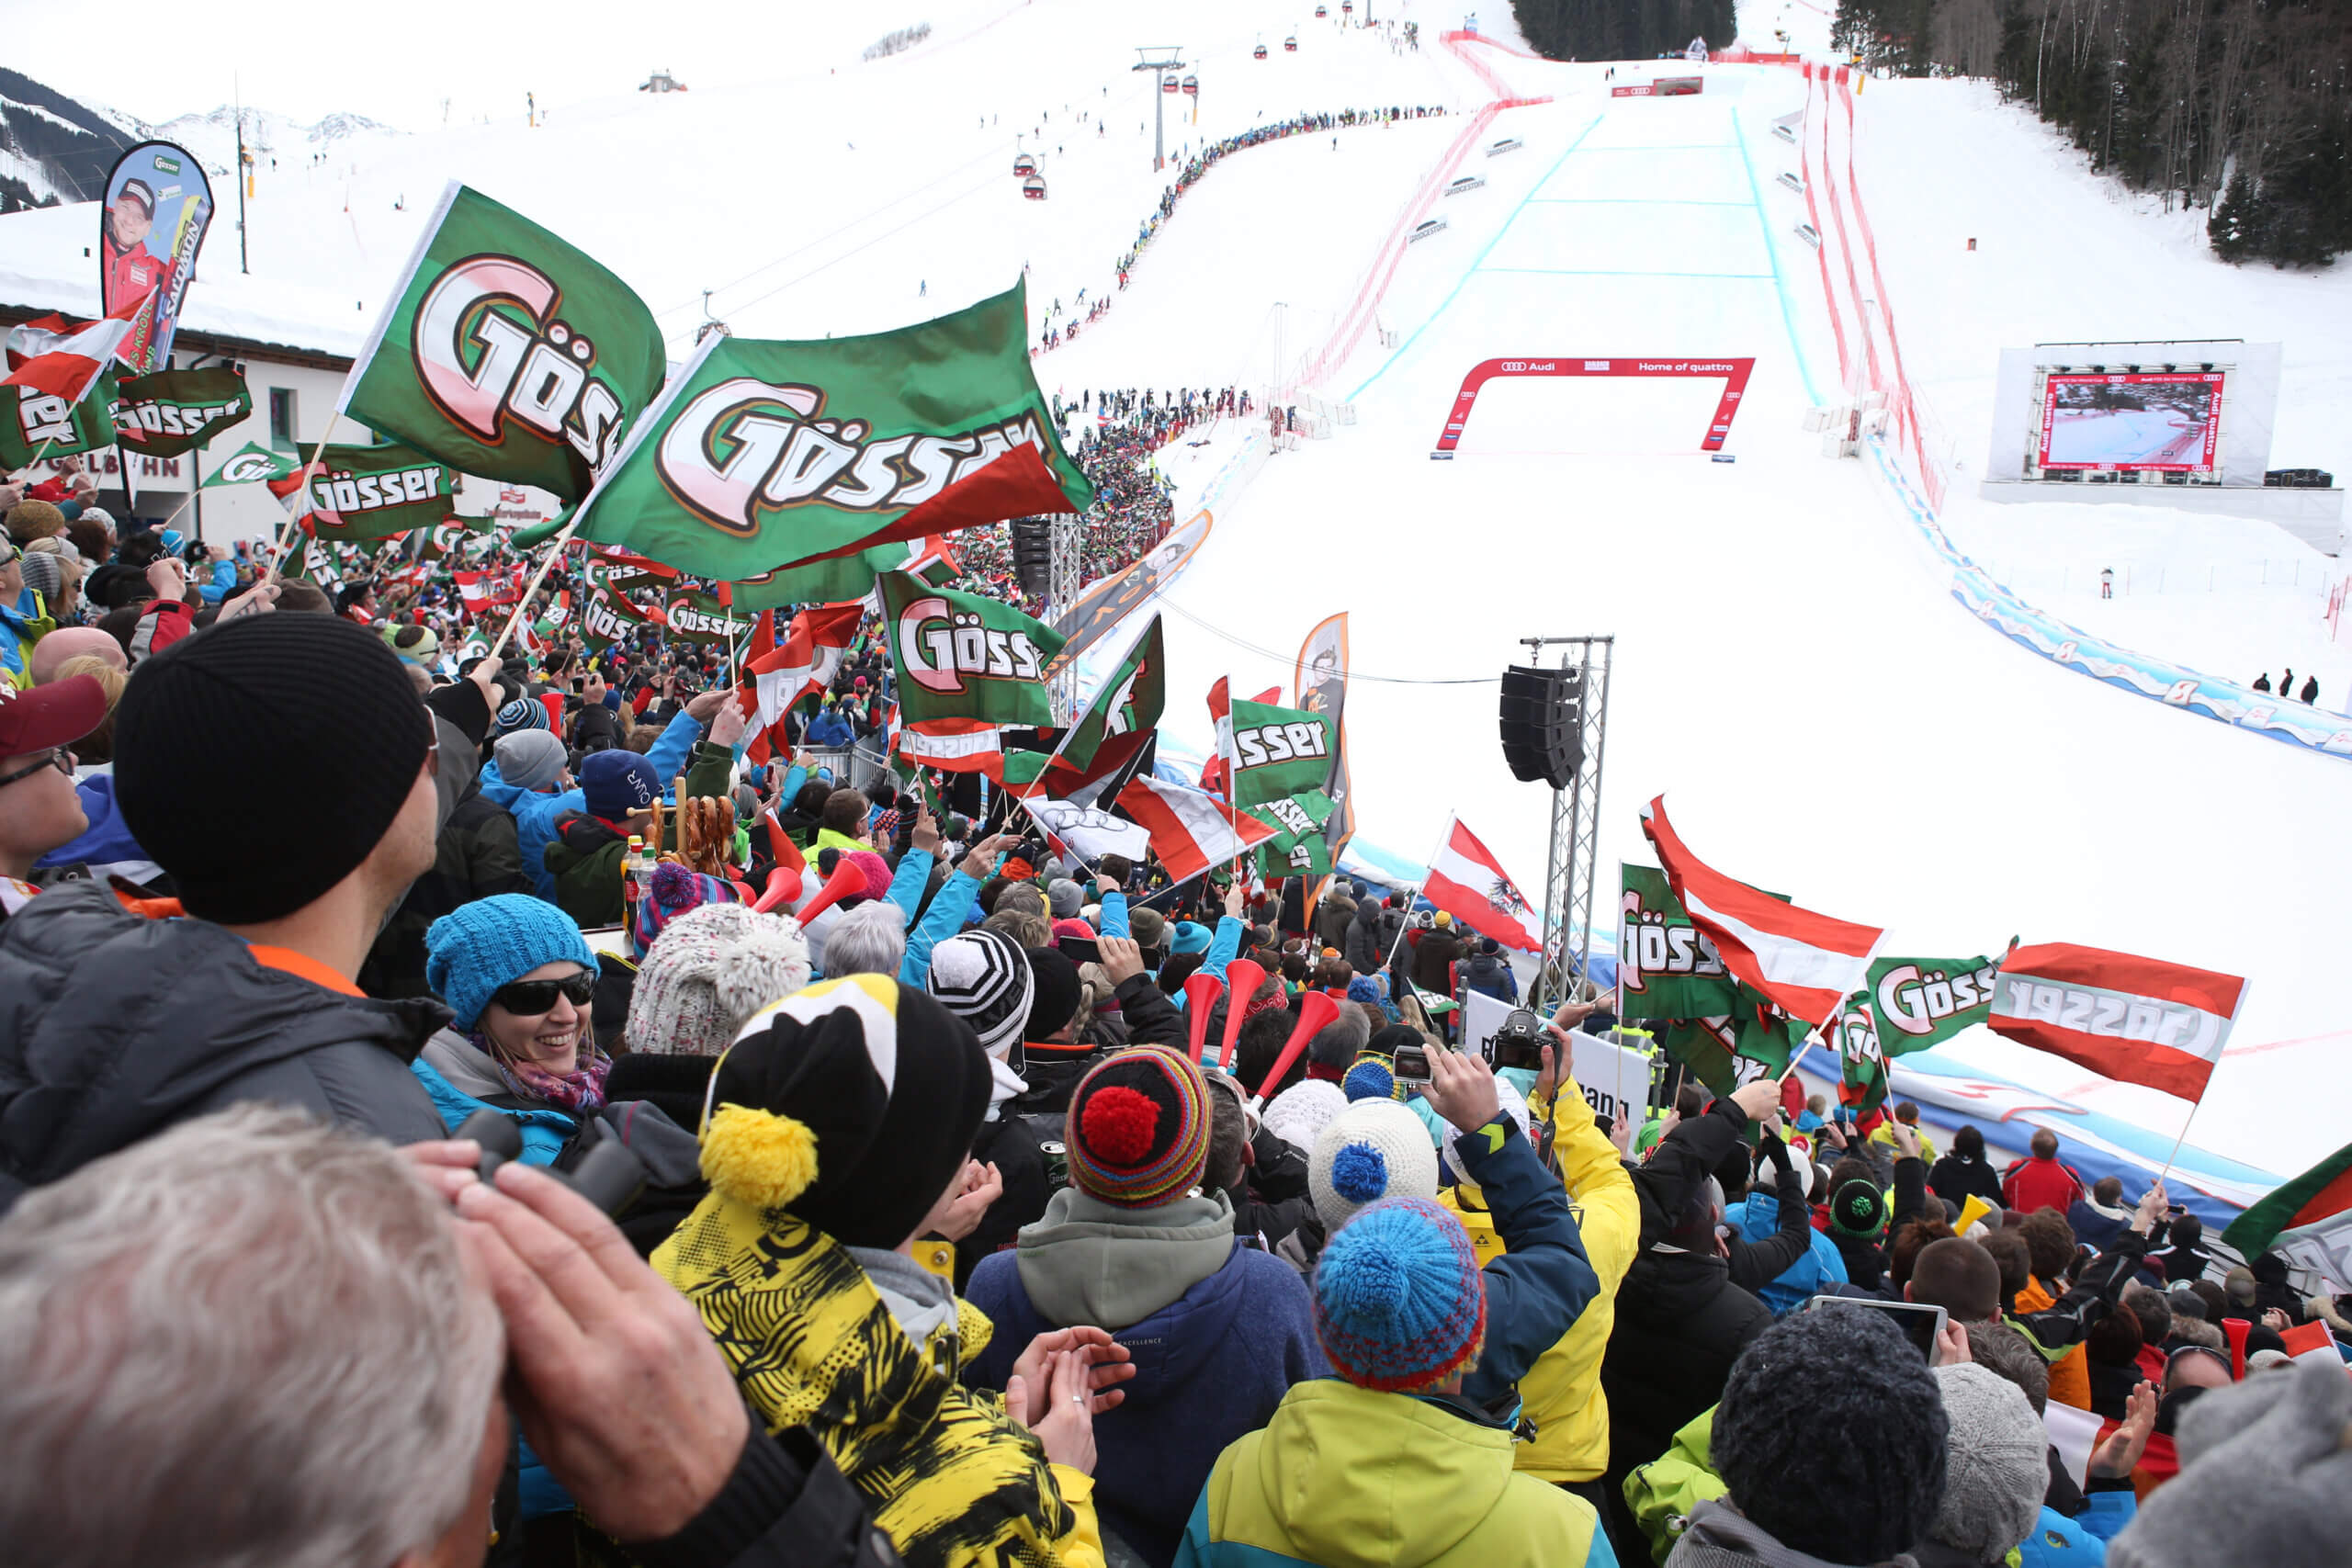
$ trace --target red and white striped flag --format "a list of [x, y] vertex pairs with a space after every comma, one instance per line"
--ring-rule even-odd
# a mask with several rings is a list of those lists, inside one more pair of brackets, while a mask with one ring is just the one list
[[755, 690], [755, 714], [752, 728], [762, 734], [780, 721], [796, 702], [813, 692], [821, 694], [832, 681], [858, 628], [863, 605], [854, 602], [804, 608], [794, 619], [781, 646], [752, 658], [746, 666]]
[[122, 305], [119, 313], [77, 327], [54, 315], [23, 325], [8, 335], [8, 373], [1, 384], [30, 388], [74, 405], [85, 397], [133, 325], [133, 319], [145, 305], [148, 294]]
[[[944, 718], [902, 727], [897, 735], [897, 753], [916, 765], [951, 773], [978, 773], [1001, 783], [1004, 765], [1001, 726], [971, 718]], [[899, 725], [895, 704], [890, 724]]]
[[2014, 949], [2002, 963], [1987, 1024], [1994, 1032], [2062, 1057], [2109, 1078], [2135, 1083], [2191, 1101], [2200, 1099], [2248, 988], [2243, 978], [2123, 953], [2069, 944], [2044, 944]]
[[1661, 795], [1644, 808], [1641, 818], [1674, 892], [1695, 925], [1712, 940], [1727, 970], [1792, 1017], [1818, 1025], [1838, 1014], [1845, 998], [1862, 987], [1884, 931], [1804, 910], [1725, 875], [1697, 860], [1668, 822]]
[[1204, 794], [1139, 775], [1117, 796], [1117, 805], [1149, 831], [1151, 847], [1174, 881], [1181, 882], [1238, 856], [1275, 835], [1274, 828], [1246, 812], [1228, 814], [1225, 806]]
[[485, 570], [452, 572], [452, 581], [458, 592], [462, 604], [469, 615], [478, 616], [490, 606], [492, 591], [489, 581], [492, 574]]
[[1447, 840], [1430, 867], [1421, 895], [1439, 909], [1506, 947], [1530, 952], [1541, 948], [1540, 918], [1491, 852], [1457, 819], [1453, 822]]

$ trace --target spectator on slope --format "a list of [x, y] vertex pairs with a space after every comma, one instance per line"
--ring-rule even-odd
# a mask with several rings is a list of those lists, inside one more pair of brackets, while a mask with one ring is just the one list
[[[1315, 935], [1319, 946], [1341, 951], [1344, 954], [1350, 929], [1355, 919], [1358, 905], [1349, 884], [1334, 879], [1316, 912]], [[1351, 957], [1351, 967], [1355, 966]]]
[[[664, 786], [655, 758], [619, 750], [592, 753], [582, 764], [578, 807], [560, 810], [553, 818], [554, 841], [548, 845], [542, 861], [555, 881], [557, 905], [583, 929], [619, 925], [627, 913], [625, 865], [629, 837], [646, 838], [649, 853], [675, 847], [675, 822], [665, 827], [660, 844], [650, 841], [652, 806], [662, 797]], [[695, 746], [684, 775], [684, 793], [686, 797], [727, 796], [733, 746], [745, 730], [745, 716], [732, 691], [722, 688], [707, 741]], [[662, 746], [685, 724], [700, 728], [691, 707], [663, 736]]]
[[91, 824], [74, 781], [73, 745], [107, 720], [106, 688], [96, 675], [78, 675], [22, 692], [0, 681], [0, 922], [16, 914], [35, 893], [35, 863], [43, 857], [83, 838]]
[[883, 977], [822, 980], [753, 1017], [716, 1070], [701, 1157], [711, 1192], [653, 1257], [654, 1267], [692, 1302], [736, 1371], [741, 1393], [772, 1432], [804, 1422], [842, 1467], [910, 1568], [974, 1568], [1012, 1559], [1091, 1568], [1102, 1561], [1091, 1496], [1094, 1417], [1116, 1405], [1127, 1352], [1094, 1325], [1037, 1337], [1015, 1358], [1003, 1400], [970, 1394], [957, 1379], [961, 1367], [987, 1349], [994, 1329], [903, 1251], [926, 1232], [962, 1231], [977, 1204], [964, 1204], [969, 1151], [989, 1103], [991, 1070], [973, 1031], [926, 996]]
[[2002, 1174], [2003, 1206], [2028, 1213], [2041, 1207], [2052, 1208], [2064, 1215], [2087, 1190], [2076, 1171], [2057, 1159], [2060, 1145], [2056, 1134], [2048, 1128], [2038, 1128], [2030, 1140], [2030, 1156], [2012, 1163]]
[[1920, 1109], [1915, 1101], [1905, 1100], [1894, 1105], [1892, 1117], [1883, 1121], [1870, 1133], [1870, 1142], [1890, 1148], [1899, 1148], [1894, 1132], [1896, 1126], [1906, 1126], [1912, 1129], [1917, 1145], [1917, 1156], [1929, 1167], [1938, 1162], [1938, 1153], [1932, 1141], [1919, 1126]]
[[[0, 1419], [8, 1461], [0, 1493], [0, 1532], [15, 1554], [62, 1568], [130, 1562], [171, 1568], [231, 1562], [468, 1563], [514, 1526], [512, 1492], [499, 1486], [514, 1413], [548, 1466], [637, 1560], [695, 1568], [816, 1562], [851, 1568], [872, 1534], [856, 1497], [803, 1433], [774, 1440], [752, 1428], [722, 1359], [684, 1303], [636, 1258], [590, 1203], [519, 1166], [492, 1188], [476, 1180], [473, 1145], [435, 1143], [401, 1155], [284, 1109], [247, 1105], [175, 1128], [26, 1199], [0, 1227], [0, 1300], [13, 1332], [0, 1339]], [[136, 1490], [137, 1507], [93, 1485], [101, 1451], [104, 1472]]]
[[2182, 1213], [2170, 1218], [2165, 1234], [2172, 1244], [2165, 1251], [2154, 1255], [2154, 1260], [2162, 1265], [2165, 1279], [2174, 1285], [2201, 1280], [2213, 1259], [2202, 1243], [2202, 1223], [2194, 1213]]
[[[1816, 1294], [1835, 1294], [1849, 1281], [1841, 1252], [1829, 1235], [1811, 1229], [1808, 1204], [1807, 1249], [1795, 1262], [1755, 1289], [1755, 1292], [1776, 1318], [1804, 1308]], [[1775, 1169], [1760, 1169], [1741, 1203], [1727, 1210], [1727, 1220], [1736, 1234], [1752, 1247], [1774, 1236], [1781, 1229], [1782, 1200]], [[1803, 1204], [1811, 1175], [1810, 1169], [1791, 1171], [1796, 1200]]]
[[2120, 1203], [2122, 1186], [2120, 1178], [2109, 1176], [2094, 1183], [2089, 1192], [2071, 1205], [2064, 1216], [2075, 1239], [2097, 1252], [2108, 1250], [2118, 1234], [2129, 1225], [2134, 1211]]
[[1176, 1562], [1185, 1568], [1283, 1562], [1416, 1564], [1430, 1568], [1572, 1568], [1612, 1561], [1587, 1503], [1514, 1471], [1511, 1430], [1461, 1395], [1464, 1378], [1478, 1361], [1489, 1324], [1488, 1291], [1467, 1236], [1451, 1214], [1425, 1198], [1394, 1198], [1363, 1207], [1330, 1239], [1313, 1280], [1315, 1328], [1338, 1377], [1296, 1382], [1263, 1428], [1241, 1437], [1220, 1456], [1192, 1513]]
[[[401, 1143], [440, 1136], [442, 1125], [407, 1065], [448, 1014], [434, 1000], [371, 1001], [354, 984], [370, 942], [412, 881], [433, 864], [436, 807], [434, 728], [397, 660], [378, 637], [325, 617], [270, 615], [241, 618], [186, 639], [141, 664], [116, 715], [117, 795], [124, 822], [175, 885], [188, 919], [148, 919], [95, 883], [58, 886], [26, 904], [0, 931], [0, 987], [8, 1024], [0, 1033], [0, 1185], [39, 1185], [173, 1123], [247, 1099], [281, 1100]], [[252, 838], [266, 823], [269, 847]]]
[[[1721, 1498], [1698, 1503], [1667, 1561], [1668, 1568], [1743, 1568], [1749, 1564], [1839, 1564], [1849, 1568], [1901, 1562], [1935, 1522], [1945, 1495], [1951, 1430], [1938, 1380], [1908, 1339], [1875, 1312], [1835, 1309], [1797, 1314], [1773, 1325], [1746, 1348], [1727, 1371], [1709, 1436], [1709, 1456], [1728, 1490]], [[1620, 1562], [1639, 1562], [1640, 1543], [1637, 1537], [1619, 1540]]]
[[[0, 540], [0, 679], [17, 691], [31, 685], [30, 661], [34, 648], [55, 626], [42, 592], [27, 582], [25, 559], [18, 546], [8, 540]], [[30, 506], [47, 506], [42, 502], [21, 502], [9, 513], [11, 520]]]
[[2015, 1550], [2036, 1534], [2048, 1480], [2046, 1432], [2024, 1393], [1992, 1370], [1963, 1361], [1934, 1369], [1950, 1425], [1945, 1484], [1938, 1512], [1912, 1552], [1923, 1568], [2003, 1568]]
[[1292, 1384], [1328, 1372], [1315, 1339], [1306, 1289], [1290, 1266], [1236, 1241], [1234, 1208], [1226, 1191], [1203, 1179], [1219, 1099], [1238, 1129], [1239, 1104], [1208, 1088], [1198, 1070], [1176, 1053], [1148, 1049], [1114, 1053], [1089, 1072], [1071, 1098], [1066, 1133], [1070, 1184], [1054, 1194], [1042, 1219], [1022, 1230], [1015, 1251], [985, 1257], [972, 1276], [968, 1296], [1004, 1336], [971, 1363], [969, 1379], [981, 1387], [1001, 1387], [1012, 1371], [1012, 1351], [1041, 1333], [1089, 1324], [1120, 1334], [1137, 1354], [1121, 1404], [1097, 1422], [1096, 1505], [1105, 1527], [1156, 1568], [1173, 1561], [1187, 1517], [1219, 1451], [1265, 1421]]
[[[1748, 1289], [1734, 1281], [1726, 1240], [1718, 1235], [1725, 1207], [1721, 1184], [1712, 1173], [1732, 1156], [1749, 1121], [1769, 1115], [1778, 1104], [1778, 1084], [1769, 1079], [1752, 1083], [1668, 1132], [1634, 1179], [1644, 1207], [1644, 1244], [1618, 1292], [1618, 1309], [1602, 1365], [1601, 1383], [1609, 1404], [1609, 1531], [1623, 1558], [1639, 1551], [1638, 1534], [1622, 1499], [1626, 1473], [1663, 1452], [1678, 1430], [1722, 1397], [1726, 1375], [1746, 1347], [1773, 1323], [1769, 1310]], [[1809, 1247], [1808, 1237], [1790, 1232], [1759, 1247], [1741, 1249], [1757, 1287], [1776, 1277]]]
[[584, 754], [615, 748], [621, 744], [622, 729], [615, 711], [605, 700], [609, 693], [602, 674], [592, 671], [579, 678], [577, 694], [566, 704], [569, 716], [568, 741], [572, 752]]
[[1925, 1201], [1925, 1166], [1919, 1156], [1917, 1130], [1897, 1122], [1894, 1125], [1894, 1203], [1890, 1204], [1875, 1172], [1862, 1175], [1854, 1158], [1841, 1159], [1829, 1177], [1828, 1235], [1840, 1255], [1849, 1281], [1865, 1292], [1878, 1293], [1883, 1285], [1888, 1258], [1883, 1244], [1890, 1233], [1919, 1212]]
[[1517, 980], [1507, 959], [1500, 955], [1499, 943], [1491, 938], [1481, 938], [1476, 953], [1461, 965], [1461, 979], [1465, 987], [1510, 1003], [1516, 1003], [1519, 996]]
[[1928, 1177], [1928, 1187], [1938, 1198], [1962, 1207], [1972, 1193], [1996, 1209], [2005, 1203], [2000, 1178], [1986, 1158], [1983, 1134], [1975, 1126], [1964, 1123], [1953, 1133], [1951, 1151], [1934, 1162]]

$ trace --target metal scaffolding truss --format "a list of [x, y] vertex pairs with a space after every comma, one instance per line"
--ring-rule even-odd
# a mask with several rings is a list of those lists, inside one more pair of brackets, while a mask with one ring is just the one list
[[1572, 787], [1554, 792], [1544, 901], [1542, 964], [1534, 988], [1536, 1007], [1544, 1009], [1571, 992], [1572, 979], [1587, 975], [1596, 882], [1607, 703], [1613, 636], [1563, 638], [1527, 638], [1539, 663], [1545, 645], [1561, 649], [1560, 668], [1578, 671], [1577, 719], [1581, 745]]
[[[1080, 585], [1083, 516], [1077, 513], [1060, 513], [1049, 518], [1049, 609], [1043, 618], [1050, 623], [1066, 613], [1078, 602]], [[1074, 660], [1049, 685], [1057, 724], [1068, 724], [1076, 712], [1077, 671]]]

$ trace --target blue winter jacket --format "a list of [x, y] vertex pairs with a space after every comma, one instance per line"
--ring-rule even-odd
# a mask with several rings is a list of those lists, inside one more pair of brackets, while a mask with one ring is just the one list
[[1487, 1311], [1487, 1338], [1477, 1366], [1463, 1382], [1462, 1396], [1489, 1410], [1568, 1330], [1600, 1292], [1599, 1280], [1586, 1255], [1578, 1224], [1558, 1175], [1545, 1170], [1529, 1140], [1507, 1114], [1456, 1138], [1453, 1147], [1464, 1171], [1479, 1189], [1508, 1250], [1483, 1269]]
[[[1264, 1425], [1293, 1384], [1330, 1373], [1313, 1328], [1311, 1297], [1298, 1271], [1272, 1255], [1236, 1244], [1223, 1266], [1159, 1312], [1114, 1332], [1138, 1369], [1118, 1406], [1095, 1419], [1094, 1503], [1102, 1523], [1156, 1568], [1173, 1562], [1190, 1512], [1221, 1451], [1236, 1438]], [[1015, 1251], [1001, 1251], [982, 1258], [965, 1292], [996, 1326], [989, 1348], [966, 1367], [967, 1381], [977, 1386], [1002, 1389], [1016, 1359], [1036, 1335], [1060, 1327], [1035, 1310], [1023, 1285]]]
[[[584, 795], [578, 787], [557, 793], [536, 792], [503, 781], [494, 759], [481, 767], [479, 779], [481, 793], [509, 811], [516, 822], [519, 852], [537, 896], [550, 903], [556, 900], [556, 877], [544, 866], [544, 851], [556, 838], [555, 823], [563, 814], [586, 810]], [[703, 724], [682, 712], [673, 719], [645, 755], [663, 783], [665, 797], [671, 793], [670, 783], [681, 773], [703, 731]]]
[[2072, 1518], [2044, 1506], [2033, 1529], [2019, 1549], [2019, 1568], [2092, 1568], [2105, 1562], [2106, 1544], [2137, 1515], [2135, 1495], [2129, 1489], [2088, 1493], [2086, 1509]]
[[[1811, 1233], [1806, 1256], [1755, 1292], [1776, 1318], [1802, 1309], [1814, 1295], [1830, 1293], [1849, 1280], [1841, 1254], [1827, 1235], [1816, 1230]], [[1725, 1220], [1751, 1247], [1767, 1241], [1780, 1233], [1778, 1196], [1769, 1191], [1750, 1190], [1742, 1203], [1727, 1208]]]

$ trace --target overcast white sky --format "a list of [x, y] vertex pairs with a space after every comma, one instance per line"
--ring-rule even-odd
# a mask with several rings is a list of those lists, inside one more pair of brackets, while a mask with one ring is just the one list
[[448, 97], [452, 120], [522, 114], [526, 91], [553, 105], [631, 91], [655, 68], [668, 67], [691, 86], [777, 80], [824, 69], [894, 28], [927, 18], [943, 27], [980, 0], [906, 0], [823, 5], [811, 0], [580, 0], [525, 5], [507, 0], [402, 0], [364, 6], [311, 0], [237, 0], [232, 5], [132, 0], [63, 5], [55, 0], [0, 0], [0, 35], [8, 66], [62, 92], [155, 122], [227, 104], [241, 86], [243, 102], [310, 123], [331, 112], [350, 111], [412, 131], [437, 128]]

